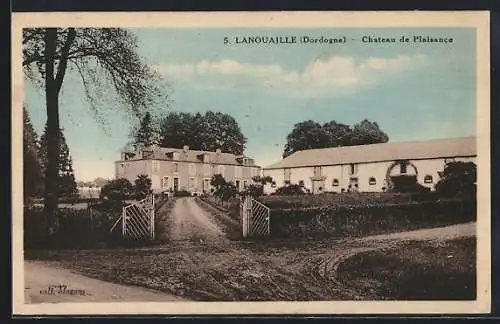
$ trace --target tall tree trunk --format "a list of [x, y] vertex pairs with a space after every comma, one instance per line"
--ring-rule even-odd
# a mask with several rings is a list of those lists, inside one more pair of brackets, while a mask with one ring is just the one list
[[58, 173], [60, 144], [59, 137], [60, 124], [59, 126], [58, 88], [55, 80], [54, 71], [55, 55], [57, 43], [57, 28], [47, 28], [45, 32], [45, 89], [47, 117], [47, 162], [45, 178], [45, 186], [44, 211], [47, 222], [47, 226], [48, 234], [51, 235], [57, 232], [59, 228], [59, 219], [57, 215], [58, 195]]

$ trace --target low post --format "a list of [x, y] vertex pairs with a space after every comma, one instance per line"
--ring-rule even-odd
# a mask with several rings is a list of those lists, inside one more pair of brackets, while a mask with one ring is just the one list
[[126, 211], [125, 207], [122, 207], [122, 236], [125, 237], [126, 233]]
[[150, 237], [151, 235], [151, 240], [154, 240], [155, 234], [155, 201], [154, 194], [152, 194], [152, 202], [151, 223], [151, 227], [150, 225], [151, 230]]

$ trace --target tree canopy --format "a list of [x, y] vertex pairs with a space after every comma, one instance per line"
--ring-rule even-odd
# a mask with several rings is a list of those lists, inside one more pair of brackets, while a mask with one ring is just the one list
[[305, 121], [295, 124], [293, 129], [287, 136], [287, 141], [282, 157], [286, 157], [297, 151], [311, 149], [370, 144], [388, 142], [388, 135], [380, 129], [377, 123], [365, 119], [360, 122], [352, 126], [346, 125], [333, 120], [329, 122], [322, 124], [312, 120]]
[[198, 113], [194, 114], [182, 112], [171, 112], [161, 119], [159, 129], [159, 145], [162, 147], [181, 148], [186, 145], [195, 150], [212, 151], [219, 149], [224, 152], [236, 154], [243, 154], [247, 140], [241, 131], [240, 127], [235, 119], [230, 115], [218, 112], [207, 111], [204, 115]]
[[155, 128], [152, 117], [149, 111], [144, 114], [144, 115], [141, 119], [138, 128], [134, 131], [133, 138], [134, 136], [133, 142], [133, 146], [137, 147], [142, 145], [147, 147], [154, 144], [158, 144], [157, 136], [157, 132]]

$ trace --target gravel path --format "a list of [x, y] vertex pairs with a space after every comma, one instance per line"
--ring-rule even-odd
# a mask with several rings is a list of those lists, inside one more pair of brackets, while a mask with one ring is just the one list
[[191, 241], [210, 242], [219, 243], [227, 240], [223, 231], [213, 220], [210, 215], [198, 206], [194, 198], [181, 198], [177, 200], [170, 216], [171, 226], [169, 226], [169, 239], [175, 241]]

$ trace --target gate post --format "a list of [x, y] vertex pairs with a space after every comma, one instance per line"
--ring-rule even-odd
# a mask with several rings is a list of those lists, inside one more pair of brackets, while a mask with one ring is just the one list
[[125, 237], [126, 235], [126, 208], [124, 207], [122, 207], [122, 236]]
[[152, 198], [151, 215], [151, 224], [150, 228], [151, 230], [150, 232], [151, 240], [154, 240], [155, 234], [155, 201], [154, 194], [152, 194]]
[[252, 199], [250, 195], [245, 195], [245, 197], [242, 205], [243, 231], [243, 237], [247, 238], [250, 234], [250, 228], [251, 208], [251, 199]]

